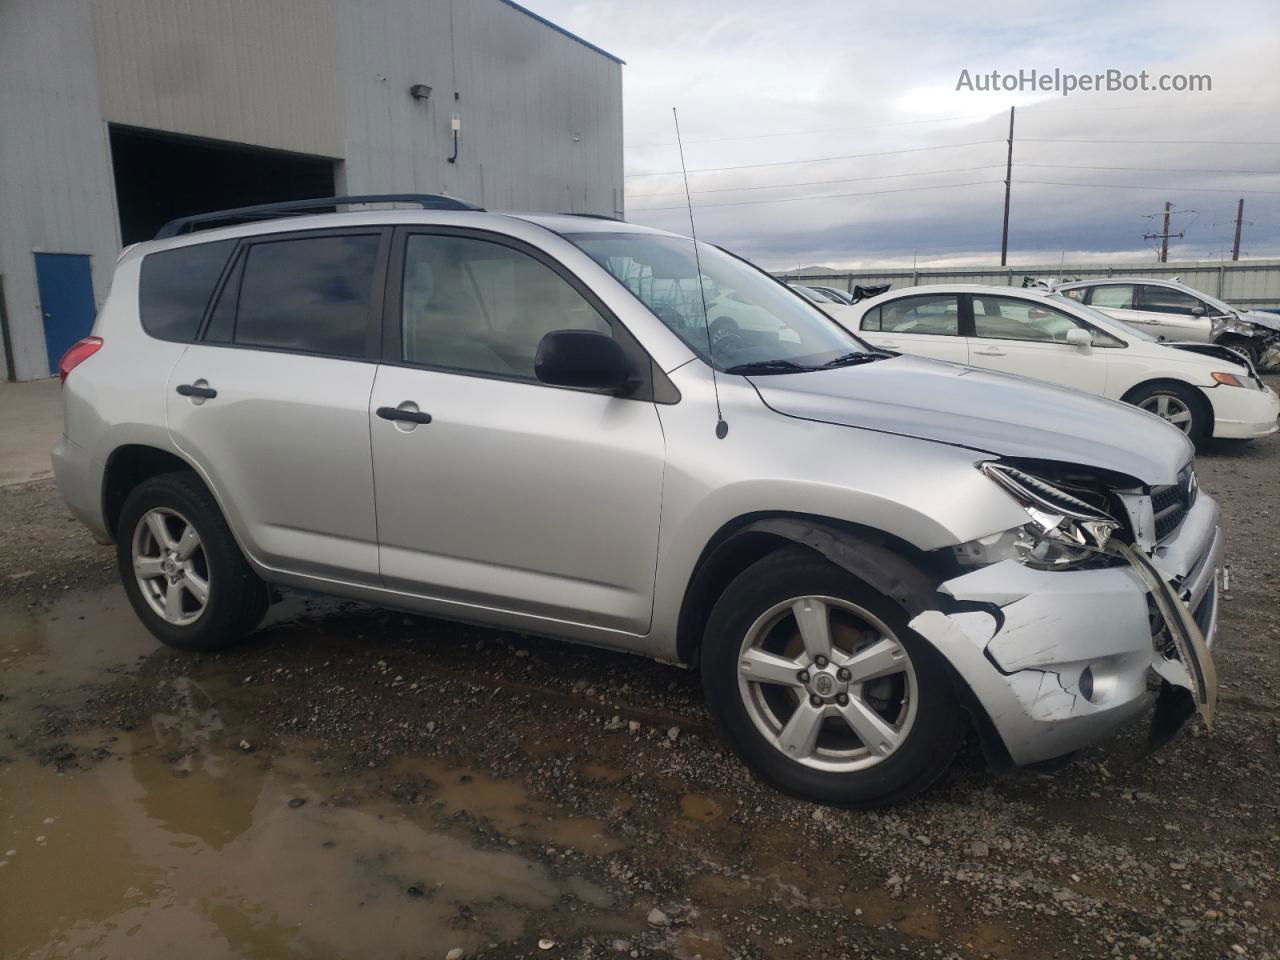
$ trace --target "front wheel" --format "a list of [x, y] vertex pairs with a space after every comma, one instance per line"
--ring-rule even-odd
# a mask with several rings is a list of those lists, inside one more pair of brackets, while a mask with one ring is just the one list
[[807, 799], [844, 806], [865, 807], [901, 802], [928, 788], [948, 768], [969, 727], [938, 653], [908, 627], [903, 608], [809, 549], [798, 547], [778, 551], [752, 565], [731, 583], [712, 610], [703, 647], [702, 676], [709, 707], [737, 752], [763, 777], [783, 789]]
[[1219, 345], [1223, 346], [1239, 354], [1250, 361], [1255, 370], [1259, 368], [1262, 352], [1260, 345], [1249, 339], [1241, 337], [1227, 337], [1217, 341]]
[[250, 568], [210, 492], [192, 473], [169, 473], [150, 478], [139, 485], [125, 500], [117, 530], [117, 561], [123, 585], [136, 614], [155, 636], [171, 647], [203, 652], [228, 646], [252, 632], [265, 614], [269, 600], [267, 588]]
[[1209, 414], [1208, 404], [1201, 393], [1192, 386], [1178, 383], [1155, 383], [1142, 388], [1128, 397], [1129, 401], [1140, 408], [1158, 416], [1184, 432], [1193, 442], [1197, 442], [1207, 435]]

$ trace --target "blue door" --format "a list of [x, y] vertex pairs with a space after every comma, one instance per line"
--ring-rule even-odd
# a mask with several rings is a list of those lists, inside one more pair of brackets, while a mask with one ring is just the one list
[[62, 354], [74, 343], [90, 333], [95, 317], [95, 309], [89, 256], [75, 254], [35, 253], [37, 283], [50, 373], [56, 372]]

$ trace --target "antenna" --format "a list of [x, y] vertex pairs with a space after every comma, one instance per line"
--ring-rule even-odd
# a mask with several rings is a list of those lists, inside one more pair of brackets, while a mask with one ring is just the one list
[[723, 417], [718, 392], [718, 384], [713, 353], [713, 345], [709, 327], [709, 318], [700, 263], [700, 258], [683, 149], [676, 107], [673, 106], [672, 111], [678, 145], [694, 252], [700, 298], [703, 307], [704, 327], [707, 336], [708, 360], [710, 365], [716, 406], [717, 418], [715, 432], [717, 439], [724, 439], [728, 431], [728, 426]]

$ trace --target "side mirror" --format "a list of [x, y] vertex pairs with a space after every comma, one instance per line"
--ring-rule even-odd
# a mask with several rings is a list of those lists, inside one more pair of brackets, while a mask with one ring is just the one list
[[597, 390], [607, 390], [621, 394], [638, 382], [631, 377], [627, 358], [621, 347], [612, 337], [595, 331], [579, 330], [560, 330], [547, 333], [540, 341], [535, 360], [535, 374], [539, 381], [552, 385]]
[[1085, 350], [1091, 347], [1093, 340], [1092, 335], [1087, 331], [1078, 327], [1074, 327], [1066, 332], [1065, 339], [1068, 344], [1073, 345], [1080, 349]]
[[1193, 316], [1201, 317], [1205, 315], [1206, 312], [1204, 306], [1198, 304], [1192, 307], [1191, 312]]

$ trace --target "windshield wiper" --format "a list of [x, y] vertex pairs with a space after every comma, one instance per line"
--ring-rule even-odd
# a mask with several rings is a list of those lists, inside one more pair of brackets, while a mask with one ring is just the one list
[[823, 364], [825, 368], [851, 366], [872, 362], [891, 357], [890, 353], [874, 352], [856, 352], [845, 354]]
[[814, 370], [819, 368], [798, 364], [790, 360], [780, 359], [771, 359], [740, 364], [726, 369], [724, 373], [741, 375], [752, 374], [780, 374], [806, 372]]

